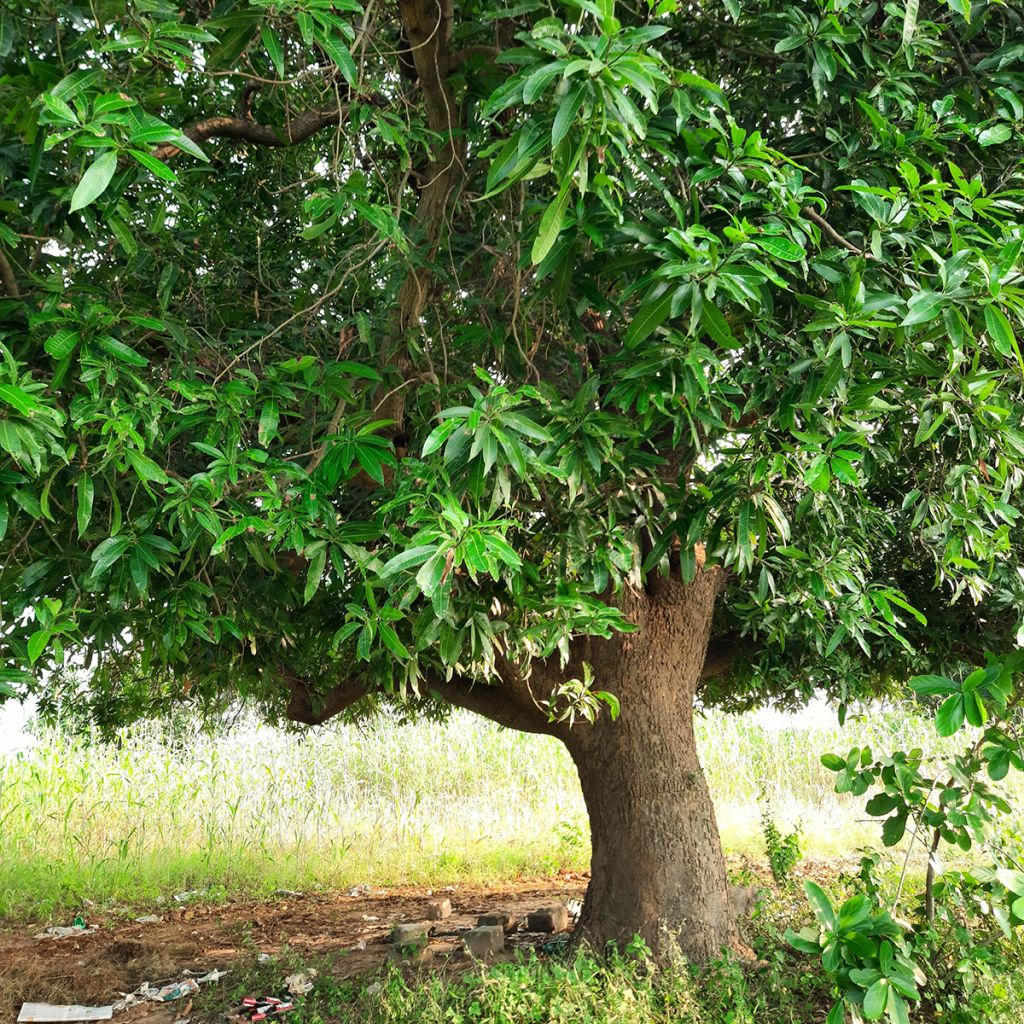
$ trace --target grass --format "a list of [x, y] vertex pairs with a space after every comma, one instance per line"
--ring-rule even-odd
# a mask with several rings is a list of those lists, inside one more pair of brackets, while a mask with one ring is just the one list
[[[126, 730], [114, 745], [49, 729], [30, 749], [0, 759], [0, 916], [37, 919], [76, 910], [83, 902], [144, 904], [186, 890], [201, 890], [212, 898], [231, 893], [373, 884], [498, 880], [585, 868], [589, 852], [583, 803], [573, 766], [559, 742], [505, 730], [461, 713], [446, 723], [403, 725], [385, 720], [366, 726], [331, 726], [302, 735], [249, 726], [218, 734], [176, 733], [153, 723]], [[932, 725], [902, 710], [889, 710], [845, 725], [769, 728], [752, 716], [707, 715], [698, 722], [699, 741], [727, 852], [764, 859], [759, 819], [765, 797], [784, 829], [802, 822], [804, 854], [819, 860], [844, 855], [878, 836], [875, 826], [858, 820], [861, 803], [834, 795], [831, 774], [820, 765], [820, 753], [868, 743], [878, 749], [936, 747]]]
[[[771, 965], [756, 978], [728, 958], [700, 971], [692, 970], [680, 960], [660, 970], [641, 953], [629, 952], [601, 961], [582, 953], [569, 956], [542, 956], [533, 952], [519, 955], [515, 961], [453, 973], [436, 971], [411, 976], [391, 967], [374, 977], [335, 982], [328, 973], [289, 1018], [293, 1024], [514, 1024], [550, 1024], [557, 1021], [591, 1024], [802, 1024], [824, 1019], [830, 999], [821, 981], [810, 975], [799, 977], [800, 990], [793, 989], [794, 974]], [[272, 990], [284, 971], [295, 969], [295, 963], [273, 962], [255, 966], [230, 986], [203, 994], [197, 1004], [204, 1020], [213, 1020], [236, 1004], [244, 992]], [[330, 963], [321, 963], [324, 972], [330, 972]]]

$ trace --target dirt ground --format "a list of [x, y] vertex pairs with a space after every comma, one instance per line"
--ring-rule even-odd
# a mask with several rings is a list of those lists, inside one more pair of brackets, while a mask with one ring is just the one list
[[[280, 896], [269, 902], [239, 900], [211, 906], [198, 903], [159, 910], [159, 922], [140, 924], [133, 919], [147, 912], [140, 910], [87, 918], [98, 929], [63, 939], [33, 937], [42, 930], [40, 925], [20, 925], [0, 930], [0, 1023], [14, 1022], [23, 1001], [107, 1005], [146, 982], [156, 985], [180, 979], [185, 971], [201, 973], [257, 962], [260, 955], [329, 959], [331, 974], [340, 979], [371, 971], [394, 953], [388, 937], [395, 923], [422, 921], [429, 901], [448, 897], [453, 907], [452, 917], [432, 923], [431, 949], [449, 962], [468, 961], [459, 935], [483, 913], [506, 912], [522, 917], [540, 907], [583, 897], [586, 877], [567, 875], [544, 881], [534, 880], [492, 888], [466, 884], [441, 888], [373, 888], [368, 894], [324, 893]], [[168, 1024], [189, 1015], [188, 1002], [163, 1005], [150, 1002], [114, 1015], [115, 1024]], [[542, 944], [552, 936], [519, 932], [508, 937], [504, 956], [512, 956], [518, 946]], [[219, 984], [230, 984], [231, 974]]]

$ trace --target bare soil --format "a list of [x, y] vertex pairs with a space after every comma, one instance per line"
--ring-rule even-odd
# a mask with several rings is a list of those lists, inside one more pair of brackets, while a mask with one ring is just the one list
[[[334, 977], [346, 978], [374, 970], [395, 953], [388, 937], [395, 923], [423, 921], [430, 900], [448, 897], [454, 911], [447, 920], [431, 922], [431, 950], [442, 963], [470, 962], [459, 937], [483, 913], [507, 912], [521, 918], [540, 907], [583, 897], [586, 876], [562, 875], [547, 880], [526, 880], [490, 888], [470, 884], [438, 888], [374, 888], [366, 895], [325, 892], [275, 898], [271, 902], [239, 899], [216, 905], [195, 904], [158, 911], [161, 921], [142, 925], [133, 919], [147, 912], [139, 909], [88, 917], [88, 923], [99, 929], [62, 939], [33, 937], [42, 930], [40, 924], [10, 926], [0, 932], [0, 1023], [14, 1022], [23, 1001], [107, 1005], [146, 982], [156, 985], [180, 979], [186, 970], [200, 973], [258, 963], [260, 955], [327, 962]], [[168, 1024], [189, 1015], [188, 1002], [163, 1005], [148, 1003], [115, 1015], [114, 1021], [129, 1024]], [[504, 957], [512, 956], [520, 946], [543, 944], [553, 936], [520, 932], [508, 936]], [[230, 984], [231, 974], [219, 984]]]

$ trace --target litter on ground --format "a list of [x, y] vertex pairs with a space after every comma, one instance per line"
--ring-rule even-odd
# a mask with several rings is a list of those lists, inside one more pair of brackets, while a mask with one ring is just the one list
[[93, 1007], [77, 1005], [61, 1005], [42, 1003], [24, 1003], [17, 1019], [20, 1024], [60, 1024], [110, 1020], [113, 1015], [113, 1006]]

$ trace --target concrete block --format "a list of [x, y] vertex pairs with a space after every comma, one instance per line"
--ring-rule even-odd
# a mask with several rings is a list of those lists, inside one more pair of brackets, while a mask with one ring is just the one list
[[507, 913], [491, 913], [478, 916], [477, 926], [500, 926], [505, 934], [510, 934], [518, 929], [520, 922], [517, 916]]
[[500, 952], [504, 947], [504, 931], [500, 925], [485, 925], [471, 929], [465, 933], [464, 940], [467, 948], [472, 955], [478, 959], [484, 959], [488, 956]]
[[533, 932], [541, 932], [552, 933], [564, 931], [569, 928], [570, 920], [568, 909], [562, 905], [542, 908], [529, 914], [527, 918], [527, 930]]
[[419, 949], [427, 946], [429, 935], [428, 925], [421, 923], [412, 923], [410, 924], [399, 924], [395, 926], [392, 935], [392, 940], [395, 946], [403, 949], [411, 947]]
[[452, 906], [450, 900], [446, 898], [428, 903], [426, 914], [427, 920], [442, 920], [448, 918], [452, 913]]

